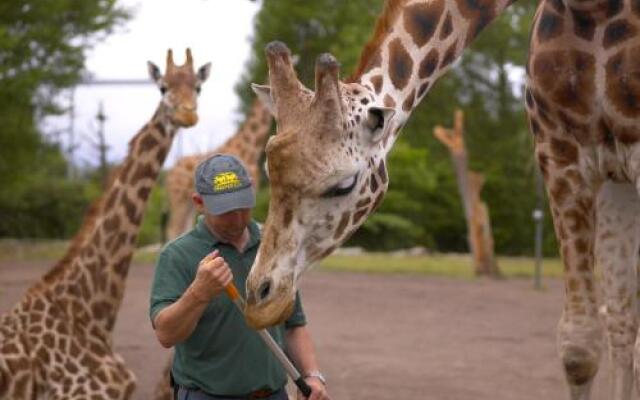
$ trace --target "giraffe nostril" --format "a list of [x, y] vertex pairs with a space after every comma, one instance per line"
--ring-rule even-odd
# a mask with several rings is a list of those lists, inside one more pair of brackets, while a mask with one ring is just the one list
[[267, 280], [261, 284], [258, 290], [258, 293], [260, 301], [264, 301], [269, 295], [271, 291], [271, 280]]

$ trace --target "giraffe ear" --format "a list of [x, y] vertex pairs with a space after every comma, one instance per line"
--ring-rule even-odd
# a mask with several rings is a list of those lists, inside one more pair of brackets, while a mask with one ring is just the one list
[[209, 62], [199, 68], [197, 73], [198, 79], [202, 82], [206, 81], [208, 78], [210, 74], [211, 68], [211, 63]]
[[159, 83], [159, 82], [162, 77], [159, 67], [149, 60], [147, 63], [149, 75], [154, 82]]
[[389, 128], [391, 120], [395, 113], [394, 108], [372, 106], [367, 111], [367, 117], [363, 122], [365, 130], [369, 133], [371, 141], [375, 143], [385, 137]]
[[251, 85], [252, 89], [260, 100], [264, 105], [270, 112], [274, 117], [276, 116], [275, 103], [271, 95], [271, 87], [267, 85], [261, 85], [253, 83]]

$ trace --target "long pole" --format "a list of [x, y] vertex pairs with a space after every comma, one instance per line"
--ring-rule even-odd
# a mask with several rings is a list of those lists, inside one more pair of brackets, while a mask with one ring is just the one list
[[[299, 389], [307, 397], [311, 396], [311, 389], [297, 369], [288, 358], [266, 329], [261, 329], [256, 331], [260, 337], [275, 356]], [[239, 292], [233, 283], [230, 283], [226, 288], [226, 292], [230, 299], [234, 302], [241, 312], [244, 312], [245, 303]]]
[[533, 212], [533, 218], [535, 222], [535, 262], [534, 285], [535, 290], [541, 290], [542, 260], [542, 252], [543, 230], [544, 215], [543, 211], [544, 201], [544, 188], [542, 178], [539, 169], [535, 168], [536, 191], [537, 193], [536, 208]]

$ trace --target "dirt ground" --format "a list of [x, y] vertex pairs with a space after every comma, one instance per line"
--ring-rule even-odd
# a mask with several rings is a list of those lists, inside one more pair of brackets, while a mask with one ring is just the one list
[[[545, 291], [534, 291], [529, 280], [488, 281], [468, 281], [409, 275], [370, 275], [336, 272], [312, 271], [304, 277], [301, 287], [304, 304], [316, 345], [320, 363], [329, 383], [329, 392], [333, 400], [361, 399], [378, 400], [413, 399], [453, 400], [483, 399], [500, 400], [569, 399], [555, 349], [555, 328], [560, 312], [563, 295], [561, 282], [547, 280]], [[127, 290], [115, 334], [115, 346], [138, 376], [135, 399], [150, 399], [169, 352], [157, 344], [147, 317], [148, 293], [153, 267], [149, 265], [132, 265]], [[26, 287], [44, 272], [48, 264], [24, 263], [0, 263], [0, 312], [6, 311], [19, 299]], [[606, 399], [607, 366], [604, 357], [594, 387], [593, 399]]]

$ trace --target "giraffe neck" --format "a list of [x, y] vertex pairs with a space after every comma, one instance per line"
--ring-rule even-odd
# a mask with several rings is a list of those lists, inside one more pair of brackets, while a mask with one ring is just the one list
[[238, 155], [248, 167], [252, 166], [257, 164], [270, 130], [272, 117], [270, 113], [260, 100], [256, 99], [253, 104], [249, 115], [239, 128], [238, 132], [224, 143], [215, 153], [230, 153]]
[[143, 215], [151, 189], [168, 153], [177, 128], [168, 117], [166, 107], [161, 103], [150, 122], [146, 124], [130, 142], [128, 155], [120, 167], [110, 186], [100, 200], [100, 211], [82, 245], [64, 265], [60, 263], [45, 276], [39, 287], [47, 288], [47, 292], [52, 299], [59, 304], [69, 317], [77, 321], [77, 326], [109, 339], [123, 295], [130, 262], [135, 246]]
[[455, 61], [477, 36], [481, 30], [489, 24], [509, 6], [512, 0], [421, 0], [417, 1], [399, 0], [390, 0], [378, 21], [374, 35], [363, 51], [359, 66], [350, 81], [357, 82], [366, 87], [374, 94], [376, 105], [394, 108], [396, 112], [393, 118], [390, 133], [384, 143], [385, 150], [389, 150], [403, 125], [437, 79], [447, 72]]

